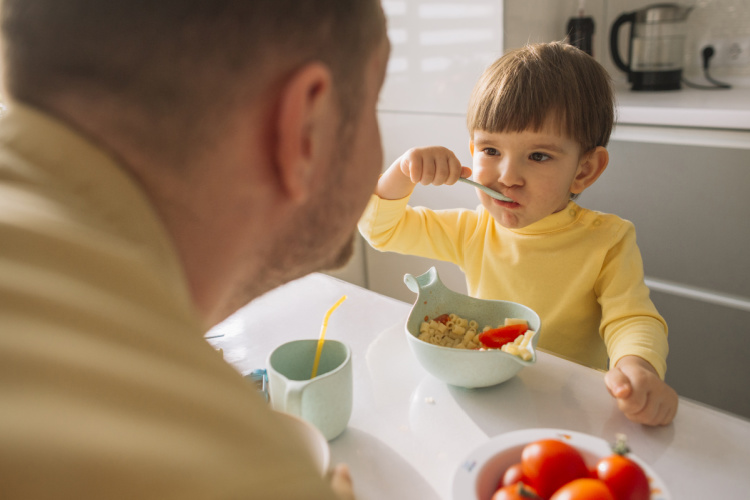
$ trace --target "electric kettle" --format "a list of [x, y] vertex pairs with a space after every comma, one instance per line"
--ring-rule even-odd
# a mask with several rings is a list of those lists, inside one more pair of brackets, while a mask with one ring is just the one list
[[[610, 33], [610, 48], [613, 61], [619, 69], [627, 73], [629, 82], [632, 83], [632, 90], [675, 90], [680, 88], [684, 55], [684, 47], [687, 30], [686, 18], [694, 7], [668, 3], [661, 3], [648, 6], [640, 10], [621, 14], [613, 23]], [[619, 42], [619, 30], [626, 24], [631, 24], [628, 48], [628, 63], [625, 63], [620, 55]]]

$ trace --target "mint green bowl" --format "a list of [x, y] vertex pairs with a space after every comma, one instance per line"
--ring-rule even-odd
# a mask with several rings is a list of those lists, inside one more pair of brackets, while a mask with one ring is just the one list
[[[419, 362], [430, 374], [450, 385], [467, 388], [487, 387], [499, 384], [515, 376], [523, 367], [533, 365], [536, 361], [536, 348], [541, 327], [541, 320], [536, 312], [524, 305], [509, 301], [476, 299], [449, 289], [440, 281], [437, 270], [433, 267], [425, 273], [416, 277], [410, 274], [404, 275], [404, 282], [409, 289], [418, 295], [407, 320], [406, 331], [408, 344]], [[470, 350], [439, 346], [418, 339], [420, 326], [425, 317], [431, 318], [452, 313], [464, 318], [477, 321], [480, 331], [485, 326], [497, 327], [504, 324], [505, 318], [521, 318], [527, 320], [530, 329], [536, 332], [529, 347], [533, 357], [527, 362], [518, 357], [500, 350]]]

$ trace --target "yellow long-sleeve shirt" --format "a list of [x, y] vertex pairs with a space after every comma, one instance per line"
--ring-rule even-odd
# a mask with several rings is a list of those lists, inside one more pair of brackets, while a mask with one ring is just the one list
[[667, 341], [667, 326], [650, 299], [644, 280], [642, 261], [633, 224], [616, 216], [585, 209], [572, 202], [563, 210], [522, 229], [509, 229], [498, 224], [484, 208], [434, 211], [423, 207], [408, 207], [408, 199], [386, 200], [373, 196], [359, 223], [360, 232], [375, 249], [449, 261], [458, 265], [465, 274], [469, 294], [475, 297], [519, 302], [535, 310], [542, 319], [539, 347], [592, 367], [604, 369], [626, 355], [637, 355], [651, 363], [663, 379], [666, 371]]

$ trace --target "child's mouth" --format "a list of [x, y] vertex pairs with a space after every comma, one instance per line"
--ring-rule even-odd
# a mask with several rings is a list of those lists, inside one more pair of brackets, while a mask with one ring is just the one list
[[512, 200], [513, 201], [505, 201], [494, 199], [493, 198], [493, 203], [505, 208], [516, 208], [520, 206], [521, 205], [517, 202]]

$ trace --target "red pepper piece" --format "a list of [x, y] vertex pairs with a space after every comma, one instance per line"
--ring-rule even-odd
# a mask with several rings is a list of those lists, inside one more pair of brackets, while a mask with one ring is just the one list
[[434, 318], [434, 321], [444, 324], [447, 324], [448, 321], [450, 321], [450, 316], [447, 314], [443, 314]]
[[505, 344], [513, 341], [520, 335], [524, 334], [529, 329], [527, 325], [521, 324], [510, 325], [488, 330], [478, 335], [479, 340], [486, 348], [499, 348]]

